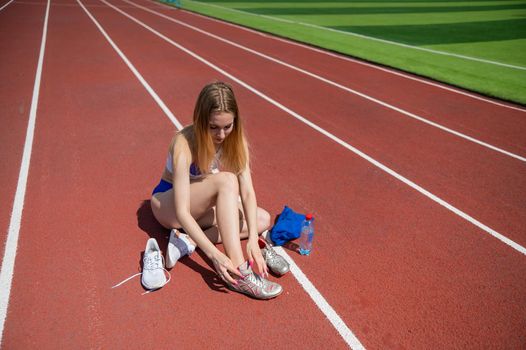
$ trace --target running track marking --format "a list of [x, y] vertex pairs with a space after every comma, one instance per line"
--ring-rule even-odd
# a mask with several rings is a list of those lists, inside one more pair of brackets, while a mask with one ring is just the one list
[[347, 31], [343, 31], [335, 29], [298, 21], [293, 21], [271, 16], [256, 14], [244, 11], [207, 3], [204, 3], [200, 1], [186, 0], [187, 1], [218, 8], [234, 12], [237, 12], [253, 16], [267, 18], [276, 21], [293, 24], [297, 24], [317, 29], [324, 30], [357, 37], [364, 39], [376, 41], [384, 43], [427, 52], [469, 60], [501, 66], [521, 70], [526, 70], [526, 67], [508, 64], [503, 63], [479, 58], [430, 49], [401, 43], [382, 39], [376, 38]]
[[79, 4], [87, 14], [101, 32], [106, 39], [137, 78], [152, 97], [157, 103], [163, 111], [169, 118], [178, 130], [182, 129], [182, 125], [173, 114], [158, 95], [156, 93], [133, 65], [117, 46], [111, 39], [102, 27], [91, 14], [81, 2], [77, 0]]
[[0, 11], [4, 9], [6, 7], [15, 0], [12, 0], [10, 1], [1, 7], [0, 6]]
[[37, 111], [42, 70], [46, 41], [50, 4], [50, 0], [48, 0], [46, 10], [39, 56], [36, 73], [28, 123], [21, 165], [8, 232], [0, 275], [0, 344], [1, 344], [9, 300], [19, 235], [25, 195], [30, 164]]
[[183, 11], [188, 14], [205, 19], [234, 27], [268, 38], [304, 48], [310, 50], [346, 61], [355, 63], [379, 70], [408, 79], [432, 86], [469, 97], [475, 99], [503, 107], [513, 109], [522, 112], [526, 112], [526, 109], [517, 107], [502, 103], [483, 97], [434, 82], [430, 81], [398, 71], [362, 61], [346, 56], [297, 42], [279, 37], [275, 35], [263, 33], [237, 24], [217, 19], [196, 13], [180, 9], [176, 9], [161, 2], [158, 2], [154, 0], [148, 0], [151, 2], [165, 9]]
[[236, 82], [248, 90], [282, 110], [344, 147], [386, 172], [397, 179], [421, 193], [437, 203], [461, 217], [521, 253], [526, 255], [526, 248], [508, 238], [487, 226], [435, 195], [391, 169], [359, 150], [325, 130], [271, 98], [234, 76], [218, 67], [212, 63], [153, 29], [137, 19], [104, 0], [99, 0], [102, 2], [159, 37], [215, 70]]
[[136, 7], [173, 22], [186, 27], [203, 34], [263, 58], [304, 74], [328, 84], [348, 92], [356, 95], [387, 108], [395, 111], [422, 122], [440, 129], [444, 131], [462, 138], [519, 160], [526, 162], [526, 158], [508, 151], [502, 149], [472, 137], [449, 128], [397, 107], [345, 86], [285, 62], [254, 50], [237, 43], [211, 33], [191, 25], [137, 4], [129, 0], [121, 0]]
[[[287, 260], [291, 263], [291, 271], [299, 282], [316, 304], [329, 320], [349, 346], [353, 349], [365, 349], [360, 342], [339, 316], [323, 297], [319, 292], [287, 254], [283, 250], [283, 255], [285, 255]], [[141, 76], [130, 62], [108, 35], [97, 21], [85, 7], [80, 0], [76, 0], [107, 40], [138, 78]], [[148, 28], [143, 24], [128, 15], [112, 5], [103, 0], [100, 1], [128, 17], [137, 23]], [[170, 118], [179, 130], [182, 128], [181, 124], [175, 119]], [[158, 96], [155, 102], [162, 103], [162, 101]], [[146, 88], [144, 79], [139, 79]], [[152, 88], [150, 95], [156, 95]], [[183, 51], [189, 53], [191, 52], [181, 47]], [[168, 39], [161, 36], [164, 40]]]

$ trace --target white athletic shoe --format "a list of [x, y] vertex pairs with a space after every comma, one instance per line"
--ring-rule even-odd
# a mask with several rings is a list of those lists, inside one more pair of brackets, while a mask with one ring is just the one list
[[178, 238], [176, 229], [171, 229], [170, 235], [168, 244], [166, 252], [166, 268], [173, 268], [178, 260], [182, 257], [186, 255], [191, 255], [195, 249], [195, 246], [191, 244], [186, 234], [181, 234]]
[[146, 288], [150, 290], [157, 289], [162, 287], [170, 281], [166, 279], [163, 258], [158, 244], [154, 238], [150, 238], [147, 242], [146, 247], [144, 252], [143, 263], [143, 268], [141, 280], [142, 285]]

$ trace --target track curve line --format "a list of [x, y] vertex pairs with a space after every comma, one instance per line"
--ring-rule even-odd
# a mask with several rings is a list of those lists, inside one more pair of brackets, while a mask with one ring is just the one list
[[360, 92], [318, 75], [283, 61], [247, 47], [237, 43], [201, 29], [182, 21], [178, 20], [135, 3], [129, 0], [121, 0], [145, 11], [198, 32], [205, 35], [248, 52], [306, 75], [330, 85], [358, 96], [409, 117], [464, 139], [521, 161], [526, 162], [526, 157], [521, 156], [462, 133], [422, 117], [403, 109]]
[[369, 162], [395, 178], [409, 186], [450, 211], [506, 244], [520, 253], [526, 256], [526, 248], [517, 243], [500, 233], [477, 220], [471, 216], [437, 196], [376, 160], [363, 152], [352, 146], [343, 140], [332, 134], [275, 100], [259, 91], [243, 81], [195, 53], [155, 30], [139, 20], [104, 0], [99, 0], [113, 9], [167, 42], [220, 73], [236, 82], [258, 96], [327, 137]]

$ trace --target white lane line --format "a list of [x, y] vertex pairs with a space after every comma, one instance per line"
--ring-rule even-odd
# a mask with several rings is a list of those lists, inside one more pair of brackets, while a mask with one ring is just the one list
[[[287, 257], [289, 262], [292, 262], [291, 266], [291, 270], [304, 289], [313, 299], [316, 304], [329, 320], [349, 346], [353, 349], [365, 349], [361, 343], [334, 310], [301, 271], [288, 255], [282, 254]], [[109, 42], [131, 69], [131, 64], [129, 61], [106, 33], [102, 27], [83, 5], [80, 0], [77, 1]], [[146, 26], [132, 17], [129, 16], [119, 9], [103, 0], [100, 1], [148, 29], [149, 27]], [[177, 129], [181, 129], [181, 126], [176, 124]], [[170, 118], [174, 124], [176, 123]]]
[[178, 20], [135, 3], [129, 0], [121, 0], [136, 7], [177, 24], [178, 24], [220, 41], [248, 52], [265, 59], [301, 73], [350, 93], [361, 97], [367, 100], [402, 114], [406, 116], [417, 120], [469, 141], [516, 159], [526, 162], [526, 158], [482, 141], [424, 118], [405, 110], [392, 105], [370, 96], [335, 82], [303, 69], [252, 49], [194, 26], [182, 21]]
[[[52, 6], [55, 7], [73, 7], [78, 8], [78, 5], [74, 3], [67, 3], [69, 4], [63, 3], [53, 3]], [[17, 4], [30, 5], [41, 5], [43, 4], [39, 2], [35, 2], [16, 0]], [[106, 6], [102, 5], [88, 5], [85, 7], [92, 8], [106, 8]], [[132, 8], [130, 7], [122, 7], [125, 8]]]
[[397, 179], [429, 198], [464, 219], [521, 253], [526, 255], [526, 249], [520, 245], [494, 230], [435, 195], [391, 169], [359, 150], [325, 130], [273, 99], [254, 88], [248, 84], [210, 62], [155, 30], [111, 4], [104, 0], [99, 0], [102, 2], [159, 37], [218, 72], [231, 79], [255, 94], [265, 100], [329, 138]]
[[[193, 12], [180, 9], [177, 9], [193, 16], [200, 17], [207, 20], [230, 26], [261, 36], [271, 39], [283, 42], [287, 44], [293, 45], [322, 54], [346, 61], [358, 64], [382, 71], [421, 83], [462, 95], [488, 103], [515, 110], [522, 112], [526, 112], [526, 109], [499, 102], [485, 97], [480, 96], [432, 81], [426, 80], [422, 78], [388, 68], [373, 64], [346, 56], [345, 55], [321, 49], [288, 39], [282, 38], [272, 34], [265, 33], [237, 24], [218, 19]], [[163, 8], [171, 10], [175, 10], [174, 8], [156, 0], [148, 0], [151, 2]]]
[[159, 106], [172, 122], [178, 129], [182, 129], [182, 125], [173, 114], [158, 95], [151, 87], [134, 66], [122, 52], [105, 31], [95, 18], [91, 14], [86, 8], [83, 3], [78, 0], [76, 0], [89, 17], [94, 23], [106, 39], [132, 72], [141, 83], [151, 96], [155, 100]]
[[36, 73], [31, 104], [24, 148], [18, 180], [6, 242], [0, 275], [0, 345], [2, 341], [4, 327], [9, 301], [20, 230], [26, 189], [31, 157], [37, 111], [43, 64], [47, 33], [50, 4], [50, 0], [48, 0], [46, 10], [39, 56]]
[[186, 1], [230, 11], [258, 17], [270, 19], [270, 20], [288, 23], [300, 25], [313, 28], [320, 30], [324, 30], [346, 35], [358, 37], [364, 39], [407, 48], [442, 55], [454, 57], [467, 60], [475, 61], [520, 70], [526, 70], [526, 67], [498, 62], [485, 59], [442, 51], [410, 45], [392, 41], [381, 39], [360, 34], [348, 31], [344, 31], [303, 22], [288, 20], [276, 17], [266, 15], [262, 15], [236, 9], [225, 7], [219, 5], [201, 2], [202, 1], [186, 0]]
[[0, 8], [0, 12], [2, 10], [14, 1], [15, 0], [12, 0], [10, 1], [1, 7]]
[[353, 349], [365, 349], [365, 347], [363, 346], [341, 318], [308, 278], [294, 261], [285, 251], [282, 247], [275, 247], [276, 252], [284, 257], [290, 266], [290, 271], [299, 283], [319, 308], [329, 320], [349, 346]]

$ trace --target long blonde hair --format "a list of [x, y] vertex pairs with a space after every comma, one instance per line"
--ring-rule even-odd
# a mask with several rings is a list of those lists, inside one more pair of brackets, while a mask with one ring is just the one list
[[222, 146], [221, 163], [221, 167], [225, 170], [238, 174], [245, 169], [248, 159], [248, 147], [244, 133], [243, 127], [234, 93], [231, 87], [227, 84], [223, 82], [214, 82], [205, 86], [201, 91], [197, 99], [193, 116], [193, 135], [189, 135], [189, 130], [185, 129], [186, 132], [183, 132], [189, 141], [191, 148], [193, 161], [198, 167], [202, 173], [207, 173], [215, 156], [215, 149], [210, 132], [209, 118], [213, 113], [222, 112], [230, 113], [234, 116], [232, 132], [224, 139]]

